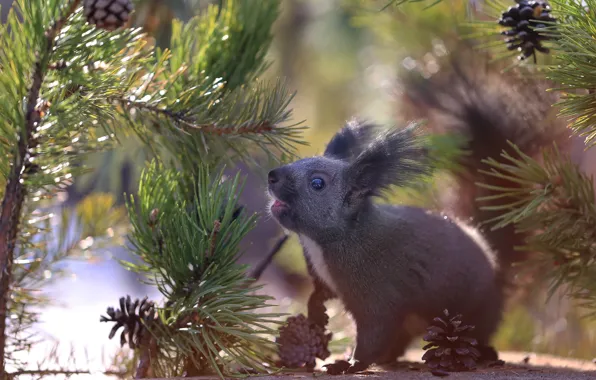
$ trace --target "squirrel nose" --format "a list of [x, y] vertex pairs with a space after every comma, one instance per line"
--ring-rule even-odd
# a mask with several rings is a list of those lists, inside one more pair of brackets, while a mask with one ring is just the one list
[[270, 184], [274, 184], [278, 182], [279, 181], [279, 177], [278, 170], [276, 169], [272, 170], [268, 173], [268, 183]]

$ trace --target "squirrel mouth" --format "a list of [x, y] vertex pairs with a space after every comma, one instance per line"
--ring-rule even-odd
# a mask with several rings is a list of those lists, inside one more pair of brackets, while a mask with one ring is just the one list
[[279, 200], [275, 199], [273, 203], [271, 204], [271, 208], [274, 209], [283, 209], [288, 208], [288, 205], [285, 203]]
[[284, 202], [277, 199], [273, 199], [273, 201], [270, 206], [270, 209], [273, 214], [277, 216], [284, 212], [289, 210], [289, 205]]

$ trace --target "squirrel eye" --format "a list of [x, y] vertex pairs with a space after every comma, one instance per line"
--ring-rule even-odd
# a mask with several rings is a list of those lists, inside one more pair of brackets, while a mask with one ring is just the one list
[[324, 188], [325, 184], [324, 180], [320, 178], [313, 178], [311, 181], [311, 187], [316, 190], [321, 190]]

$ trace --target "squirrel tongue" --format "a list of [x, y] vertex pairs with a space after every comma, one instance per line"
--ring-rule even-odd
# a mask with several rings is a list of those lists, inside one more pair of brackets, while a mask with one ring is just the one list
[[275, 200], [273, 204], [274, 207], [278, 207], [286, 205], [284, 203], [278, 200]]

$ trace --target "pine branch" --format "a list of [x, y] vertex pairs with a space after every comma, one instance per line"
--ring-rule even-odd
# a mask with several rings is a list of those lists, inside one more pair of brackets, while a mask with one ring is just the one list
[[[279, 12], [279, 1], [270, 1], [263, 5], [249, 1], [225, 0], [218, 6], [212, 5], [186, 23], [173, 20], [170, 50], [156, 52], [157, 67], [151, 68], [150, 85], [141, 86], [116, 95], [126, 101], [121, 116], [142, 141], [168, 151], [184, 171], [191, 171], [196, 167], [187, 158], [208, 163], [213, 166], [222, 162], [229, 163], [239, 160], [253, 160], [257, 148], [270, 159], [278, 161], [281, 154], [295, 156], [294, 144], [305, 144], [300, 137], [303, 128], [297, 124], [285, 125], [292, 117], [287, 108], [293, 96], [281, 79], [271, 82], [262, 80], [258, 77], [269, 64], [265, 58], [268, 47], [272, 39], [271, 28]], [[152, 134], [148, 137], [147, 128]]]
[[[245, 267], [237, 264], [239, 243], [254, 224], [255, 219], [237, 212], [237, 191], [240, 181], [239, 176], [222, 182], [222, 172], [213, 175], [200, 164], [197, 178], [185, 178], [188, 174], [152, 163], [142, 175], [138, 196], [130, 199], [129, 208], [133, 226], [131, 241], [139, 257], [144, 261], [143, 265], [125, 264], [131, 269], [145, 274], [152, 279], [168, 301], [160, 313], [162, 323], [152, 324], [149, 328], [159, 339], [159, 353], [157, 359], [150, 362], [157, 375], [180, 375], [185, 367], [199, 371], [212, 370], [222, 377], [233, 362], [260, 371], [266, 370], [263, 364], [269, 361], [266, 353], [271, 351], [273, 343], [266, 336], [275, 333], [268, 325], [275, 324], [276, 314], [260, 313], [255, 312], [267, 306], [268, 297], [252, 294], [259, 288], [246, 283]], [[172, 363], [183, 363], [179, 369]]]
[[[305, 127], [299, 123], [287, 125], [292, 113], [286, 109], [294, 95], [288, 92], [284, 82], [279, 80], [274, 83], [267, 83], [262, 81], [230, 91], [224, 86], [219, 86], [208, 91], [197, 89], [189, 90], [170, 99], [162, 98], [150, 103], [136, 101], [130, 102], [127, 95], [122, 97], [126, 102], [121, 111], [122, 119], [126, 121], [141, 139], [149, 144], [157, 144], [173, 155], [178, 165], [185, 171], [191, 172], [197, 168], [187, 157], [215, 166], [222, 162], [226, 164], [239, 160], [250, 160], [257, 149], [274, 161], [279, 161], [280, 153], [291, 157], [295, 155], [295, 145], [304, 144], [300, 137]], [[201, 86], [214, 87], [205, 79], [200, 79], [205, 82]], [[186, 81], [180, 78], [178, 85]], [[151, 139], [151, 134], [157, 138]]]
[[255, 281], [259, 280], [263, 273], [271, 263], [276, 254], [278, 253], [289, 238], [289, 234], [285, 234], [278, 239], [268, 254], [261, 262], [257, 264], [257, 267], [253, 270], [249, 276], [251, 278]]
[[543, 153], [543, 164], [522, 153], [520, 149], [511, 144], [515, 154], [503, 152], [500, 161], [492, 159], [484, 161], [492, 168], [483, 174], [515, 182], [521, 186], [514, 188], [497, 188], [486, 185], [478, 184], [496, 194], [478, 200], [482, 202], [500, 200], [501, 206], [490, 206], [491, 210], [499, 212], [499, 216], [488, 222], [496, 229], [513, 224], [519, 232], [530, 233], [524, 245], [518, 249], [542, 253], [537, 262], [530, 265], [540, 265], [548, 270], [552, 280], [550, 294], [563, 285], [568, 285], [567, 290], [568, 295], [581, 302], [582, 306], [592, 310], [592, 316], [596, 316], [596, 284], [593, 280], [596, 273], [596, 249], [593, 245], [596, 235], [594, 228], [596, 221], [596, 202], [593, 182], [574, 165], [568, 158], [563, 156], [556, 147]]
[[24, 130], [19, 139], [16, 153], [4, 192], [0, 215], [0, 371], [5, 367], [5, 359], [7, 306], [9, 297], [14, 252], [23, 205], [27, 190], [23, 183], [22, 178], [28, 167], [28, 152], [36, 148], [37, 144], [33, 136], [36, 124], [40, 119], [40, 111], [38, 107], [40, 92], [54, 44], [54, 40], [80, 2], [80, 0], [73, 0], [63, 17], [54, 23], [45, 33], [45, 49], [39, 52], [39, 57], [35, 65], [31, 80], [31, 84], [27, 98]]
[[593, 91], [596, 86], [596, 77], [594, 73], [594, 57], [596, 57], [596, 48], [593, 37], [596, 32], [596, 0], [579, 1], [551, 0], [562, 20], [559, 27], [559, 37], [556, 43], [557, 52], [555, 64], [548, 68], [547, 77], [557, 83], [555, 90], [561, 91], [562, 97], [561, 101], [557, 104], [560, 108], [560, 114], [569, 120], [571, 128], [575, 134], [585, 138], [585, 143], [590, 147], [596, 144], [596, 130], [594, 121], [596, 113], [595, 101], [596, 95]]
[[[236, 219], [233, 199], [233, 186], [210, 185], [208, 176], [196, 165], [236, 156], [247, 158], [255, 146], [271, 156], [292, 150], [291, 142], [299, 143], [296, 126], [282, 126], [291, 117], [287, 107], [291, 97], [283, 85], [251, 84], [267, 65], [264, 59], [271, 37], [270, 28], [277, 15], [278, 1], [259, 7], [244, 1], [229, 0], [223, 8], [209, 7], [205, 16], [193, 18], [186, 26], [176, 23], [171, 52], [148, 48], [139, 29], [108, 33], [86, 23], [79, 1], [71, 2], [65, 17], [58, 0], [30, 3], [18, 0], [21, 18], [13, 14], [9, 22], [10, 33], [1, 33], [0, 66], [0, 148], [15, 157], [12, 165], [0, 162], [0, 181], [7, 181], [0, 218], [0, 255], [0, 268], [15, 271], [3, 263], [13, 264], [15, 248], [30, 250], [39, 227], [19, 222], [39, 200], [49, 198], [74, 175], [81, 172], [76, 165], [84, 154], [100, 151], [127, 126], [149, 145], [156, 141], [175, 155], [184, 171], [161, 197], [145, 196], [143, 207], [150, 205], [161, 214], [157, 226], [137, 225], [139, 255], [148, 265], [140, 269], [154, 277], [161, 292], [173, 298], [166, 311], [174, 315], [168, 322], [164, 345], [150, 366], [169, 371], [185, 360], [220, 370], [232, 358], [261, 366], [271, 342], [261, 336], [272, 333], [266, 326], [274, 315], [249, 313], [265, 306], [268, 298], [250, 294], [257, 288], [244, 288], [244, 269], [236, 263], [239, 242], [254, 223], [254, 217]], [[15, 287], [12, 293], [23, 297], [10, 305], [18, 307], [30, 296], [28, 289]], [[204, 341], [197, 341], [196, 334], [204, 325], [209, 327]], [[24, 314], [17, 328], [30, 324], [35, 319]], [[18, 278], [2, 275], [6, 289]], [[192, 317], [189, 326], [177, 326], [189, 313]], [[34, 260], [30, 267], [41, 268], [39, 262]], [[20, 74], [32, 72], [31, 81]], [[35, 280], [36, 276], [20, 273], [23, 277]], [[35, 247], [35, 255], [48, 247]], [[200, 357], [187, 357], [189, 352], [196, 352]]]
[[[266, 121], [240, 126], [219, 126], [213, 123], [205, 124], [198, 124], [191, 118], [187, 117], [184, 112], [176, 112], [153, 105], [137, 101], [132, 101], [120, 98], [109, 99], [118, 102], [121, 106], [127, 109], [136, 109], [145, 110], [158, 115], [165, 116], [179, 126], [184, 133], [194, 133], [198, 132], [220, 136], [231, 135], [264, 134], [273, 131], [273, 127], [270, 123]], [[158, 124], [156, 128], [160, 128]]]

